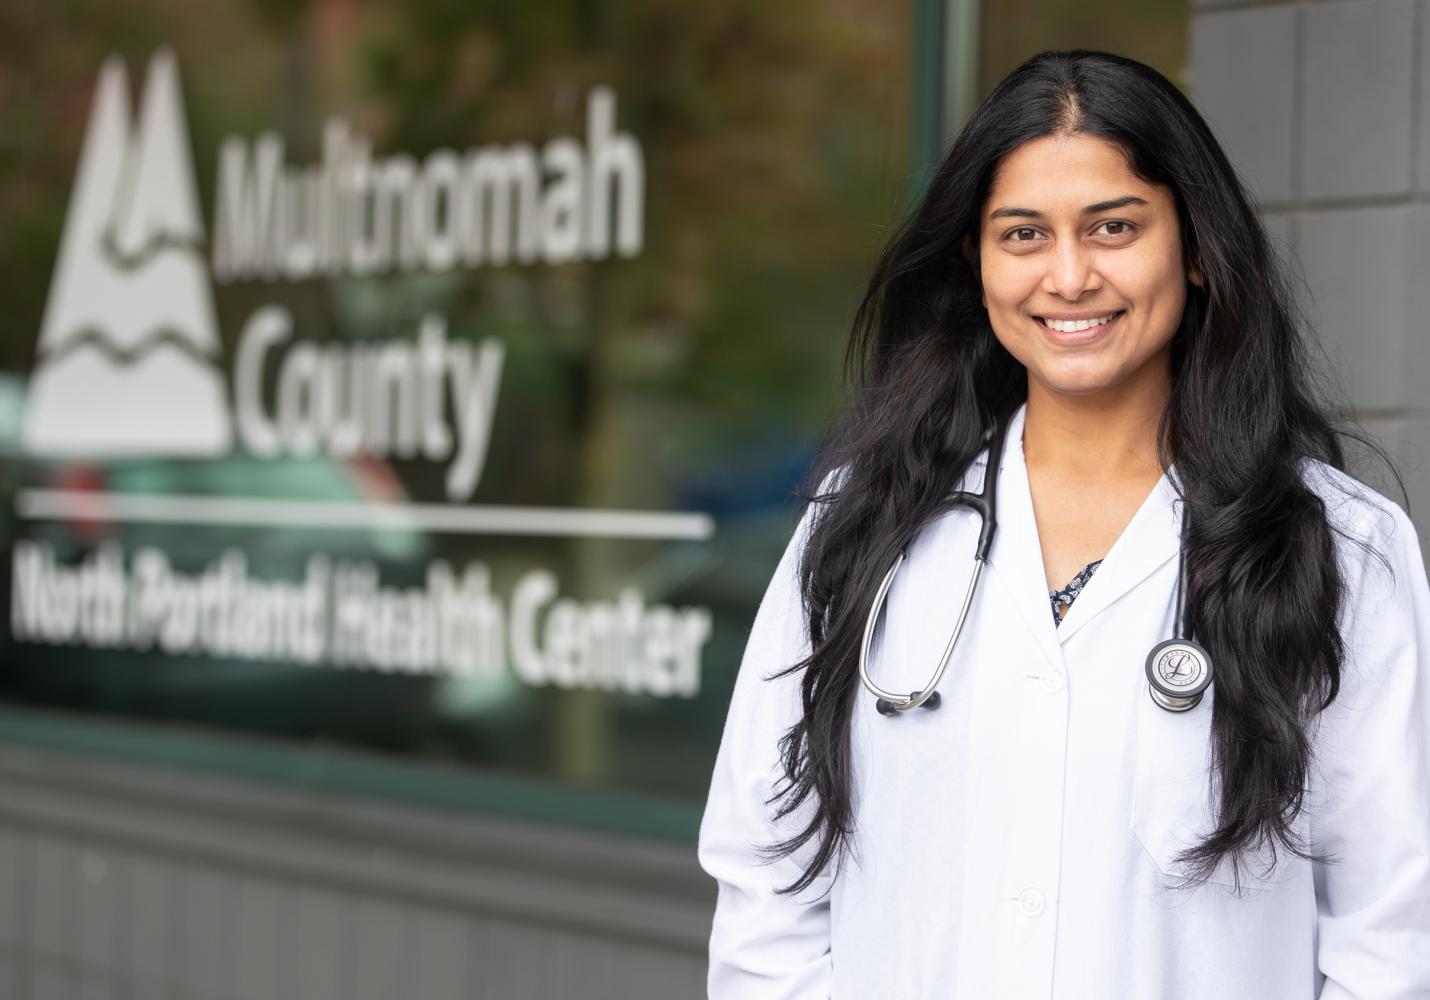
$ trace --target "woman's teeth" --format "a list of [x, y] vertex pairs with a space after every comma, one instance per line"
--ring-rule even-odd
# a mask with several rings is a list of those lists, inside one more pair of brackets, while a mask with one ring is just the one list
[[1051, 329], [1060, 332], [1081, 332], [1099, 326], [1110, 321], [1120, 313], [1114, 313], [1103, 317], [1088, 320], [1064, 321], [1043, 318], [1044, 324]]

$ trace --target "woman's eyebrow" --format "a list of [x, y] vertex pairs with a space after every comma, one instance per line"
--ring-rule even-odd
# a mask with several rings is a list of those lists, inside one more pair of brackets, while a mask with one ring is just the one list
[[[1144, 206], [1148, 204], [1144, 199], [1131, 195], [1092, 204], [1082, 210], [1083, 215], [1093, 214], [1112, 210], [1131, 205]], [[1043, 212], [1031, 209], [1012, 207], [1002, 207], [990, 213], [989, 220], [1006, 217], [1018, 217], [1038, 219], [1046, 218]]]

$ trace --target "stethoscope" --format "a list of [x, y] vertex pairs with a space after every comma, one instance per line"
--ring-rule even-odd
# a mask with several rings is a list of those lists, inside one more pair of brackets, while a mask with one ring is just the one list
[[[919, 707], [935, 709], [941, 701], [937, 689], [963, 630], [996, 529], [996, 488], [1009, 424], [1005, 422], [994, 430], [980, 493], [957, 491], [948, 496], [948, 507], [966, 507], [981, 516], [981, 529], [975, 550], [973, 571], [957, 619], [937, 669], [925, 686], [905, 697], [880, 688], [869, 676], [867, 663], [870, 644], [890, 587], [909, 549], [902, 548], [878, 588], [864, 628], [859, 661], [860, 676], [864, 687], [877, 697], [876, 708], [880, 714], [890, 716]], [[1212, 665], [1208, 651], [1192, 639], [1184, 583], [1187, 572], [1187, 554], [1184, 544], [1180, 549], [1173, 637], [1157, 644], [1147, 655], [1145, 669], [1153, 702], [1170, 712], [1184, 712], [1196, 706], [1212, 681]]]

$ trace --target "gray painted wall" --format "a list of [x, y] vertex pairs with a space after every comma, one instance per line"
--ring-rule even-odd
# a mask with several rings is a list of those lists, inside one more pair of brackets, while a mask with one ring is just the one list
[[0, 747], [0, 998], [23, 1000], [452, 1000], [456, 998], [579, 998], [583, 1000], [670, 1000], [703, 996], [713, 883], [697, 868], [693, 848], [348, 800], [155, 769], [121, 766], [59, 753]]
[[[1263, 208], [1268, 226], [1305, 284], [1304, 307], [1342, 379], [1351, 411], [1397, 460], [1424, 545], [1430, 514], [1430, 480], [1425, 443], [1430, 424], [1430, 266], [1430, 32], [1430, 0], [1329, 0], [1259, 3], [1195, 0], [1191, 34], [1191, 92]], [[1403, 500], [1383, 474], [1369, 466], [1353, 470], [1398, 502]]]

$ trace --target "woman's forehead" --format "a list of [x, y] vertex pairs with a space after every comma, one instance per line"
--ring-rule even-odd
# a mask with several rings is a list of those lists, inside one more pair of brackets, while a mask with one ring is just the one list
[[986, 219], [1001, 209], [1016, 208], [1049, 214], [1078, 214], [1092, 206], [1133, 195], [1149, 206], [1171, 202], [1170, 192], [1164, 187], [1148, 183], [1132, 170], [1122, 149], [1109, 141], [1095, 136], [1079, 134], [1041, 137], [1024, 143], [1005, 156], [995, 171], [983, 214]]

